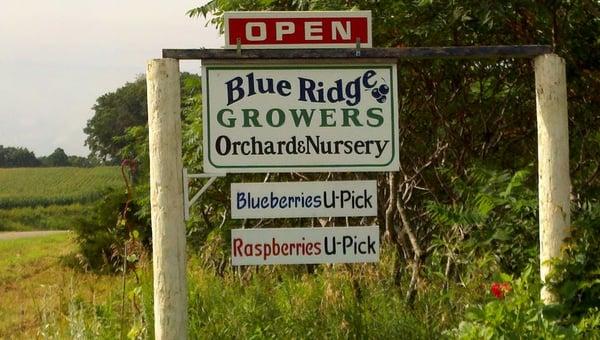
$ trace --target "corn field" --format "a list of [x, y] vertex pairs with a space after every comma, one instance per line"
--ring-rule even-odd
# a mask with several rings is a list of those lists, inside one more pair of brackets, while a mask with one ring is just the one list
[[0, 169], [0, 209], [6, 209], [19, 207], [61, 205], [67, 205], [77, 203], [89, 203], [100, 197], [102, 190], [108, 187], [118, 187], [124, 185], [118, 167], [77, 168], [73, 167], [58, 167], [54, 168], [22, 168]]

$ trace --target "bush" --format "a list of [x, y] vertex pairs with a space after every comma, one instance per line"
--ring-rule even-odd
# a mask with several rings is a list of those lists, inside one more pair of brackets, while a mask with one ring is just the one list
[[[541, 287], [539, 280], [532, 278], [532, 265], [525, 269], [520, 278], [513, 280], [507, 275], [498, 276], [502, 283], [491, 286], [490, 293], [486, 303], [476, 305], [468, 310], [465, 316], [466, 320], [461, 322], [458, 327], [445, 334], [460, 339], [494, 339], [498, 338], [519, 339], [544, 339], [548, 338], [557, 339], [568, 339], [578, 335], [576, 327], [564, 328], [557, 325], [543, 316], [544, 306], [539, 299], [539, 291]], [[495, 288], [503, 286], [501, 295]]]
[[127, 208], [127, 218], [123, 220], [122, 213], [127, 203], [127, 194], [109, 188], [102, 196], [102, 199], [95, 204], [89, 215], [78, 219], [74, 225], [74, 230], [77, 235], [77, 241], [80, 247], [80, 254], [86, 265], [94, 269], [109, 268], [118, 268], [121, 263], [123, 246], [128, 242], [130, 258], [133, 261], [141, 256], [141, 252], [150, 245], [151, 230], [135, 216], [135, 212], [138, 208], [132, 201]]
[[600, 336], [600, 233], [598, 229], [600, 222], [600, 202], [582, 204], [580, 215], [573, 224], [571, 235], [566, 241], [562, 251], [562, 258], [554, 261], [553, 269], [548, 278], [549, 289], [554, 292], [558, 298], [557, 304], [549, 307], [546, 314], [557, 319], [564, 325], [579, 324], [582, 330], [593, 332]]

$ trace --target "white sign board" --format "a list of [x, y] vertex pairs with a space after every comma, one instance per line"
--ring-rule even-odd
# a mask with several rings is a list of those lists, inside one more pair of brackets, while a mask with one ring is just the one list
[[232, 229], [232, 265], [308, 264], [329, 263], [377, 262], [379, 258], [379, 229], [376, 225], [367, 227], [295, 228], [251, 229]]
[[397, 125], [398, 127], [396, 64], [296, 65], [210, 65], [203, 62], [203, 93], [204, 171], [213, 173], [274, 172], [385, 171], [393, 171], [399, 168]]
[[305, 11], [301, 12], [291, 11], [245, 11], [241, 12], [224, 12], [224, 33], [226, 49], [234, 49], [238, 47], [238, 42], [241, 48], [261, 49], [302, 48], [354, 48], [359, 41], [361, 48], [372, 47], [371, 11]]
[[366, 181], [342, 181], [288, 182], [250, 183], [231, 183], [231, 214], [233, 219], [256, 218], [286, 218], [309, 217], [377, 216], [377, 183], [374, 179]]

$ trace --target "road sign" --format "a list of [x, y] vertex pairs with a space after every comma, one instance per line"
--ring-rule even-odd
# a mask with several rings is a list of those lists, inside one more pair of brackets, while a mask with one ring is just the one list
[[203, 86], [204, 172], [221, 173], [264, 172], [395, 171], [399, 168], [397, 138], [398, 117], [397, 112], [396, 64], [288, 65], [228, 65], [203, 63]]
[[287, 228], [232, 229], [232, 265], [300, 264], [336, 263], [377, 262], [379, 258], [379, 229], [377, 225], [367, 227]]
[[377, 184], [375, 180], [366, 181], [339, 181], [289, 182], [245, 183], [231, 183], [231, 214], [233, 219], [252, 218], [284, 218], [317, 217], [373, 216], [377, 216]]
[[359, 41], [361, 47], [372, 47], [371, 20], [371, 11], [343, 11], [311, 12], [275, 11], [273, 12], [225, 12], [224, 17], [225, 25], [225, 49], [237, 48], [238, 42], [242, 48], [260, 48], [264, 49], [273, 48], [353, 48]]

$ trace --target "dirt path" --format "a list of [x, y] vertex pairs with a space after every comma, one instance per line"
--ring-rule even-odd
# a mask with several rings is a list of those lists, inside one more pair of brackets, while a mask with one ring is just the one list
[[70, 232], [68, 231], [24, 231], [20, 232], [0, 232], [0, 241], [5, 240], [9, 240], [23, 238], [34, 237], [38, 237], [56, 234], [65, 233]]

